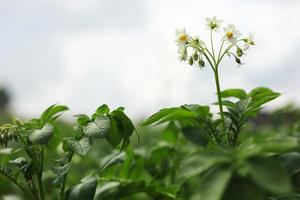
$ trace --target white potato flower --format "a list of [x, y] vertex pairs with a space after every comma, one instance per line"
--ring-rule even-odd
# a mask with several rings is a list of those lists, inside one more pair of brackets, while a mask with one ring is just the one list
[[175, 31], [176, 37], [176, 41], [179, 46], [184, 45], [186, 44], [191, 37], [187, 34], [184, 28], [180, 28], [182, 29], [176, 29]]
[[215, 16], [211, 18], [206, 18], [207, 24], [208, 29], [216, 31], [220, 31], [219, 30], [222, 24], [223, 20], [219, 20], [215, 17], [217, 16]]
[[225, 33], [225, 34], [222, 39], [222, 40], [226, 40], [232, 43], [235, 43], [238, 37], [241, 35], [239, 31], [238, 32], [233, 24], [228, 24], [228, 26], [223, 28], [223, 29]]

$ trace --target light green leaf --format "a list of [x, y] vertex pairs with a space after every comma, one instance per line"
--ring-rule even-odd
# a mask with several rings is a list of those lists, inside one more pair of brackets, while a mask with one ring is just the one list
[[226, 89], [228, 90], [223, 90], [221, 93], [221, 97], [223, 98], [234, 97], [239, 99], [243, 99], [247, 98], [247, 94], [244, 90], [240, 89]]
[[108, 117], [104, 116], [99, 116], [92, 122], [90, 122], [86, 125], [88, 126], [83, 127], [83, 131], [84, 133], [87, 137], [96, 138], [104, 138], [107, 134], [110, 128], [110, 121]]
[[232, 171], [228, 168], [219, 166], [210, 171], [206, 174], [204, 176], [201, 180], [201, 182], [199, 190], [200, 199], [207, 200], [219, 200], [221, 199], [223, 195], [232, 175]]
[[43, 126], [44, 124], [53, 122], [56, 118], [60, 116], [64, 111], [68, 110], [68, 107], [61, 105], [57, 105], [55, 104], [51, 106], [46, 109], [41, 116], [41, 119], [40, 117], [42, 124]]
[[52, 137], [54, 128], [53, 127], [51, 124], [46, 124], [42, 129], [38, 129], [33, 131], [28, 137], [30, 141], [36, 144], [44, 145], [48, 144], [49, 141]]
[[144, 122], [140, 125], [145, 126], [147, 126], [153, 124], [153, 125], [157, 125], [165, 122], [183, 119], [195, 118], [195, 117], [199, 115], [195, 112], [188, 110], [184, 110], [181, 108], [176, 107], [172, 108], [169, 108], [163, 109], [151, 116]]
[[110, 111], [109, 107], [105, 104], [101, 105], [100, 107], [98, 107], [96, 111], [97, 115], [101, 115], [108, 114]]
[[83, 138], [78, 141], [79, 140], [74, 139], [70, 139], [66, 140], [66, 141], [68, 148], [72, 150], [76, 153], [83, 156], [88, 152], [91, 147], [91, 139], [87, 137], [83, 137]]

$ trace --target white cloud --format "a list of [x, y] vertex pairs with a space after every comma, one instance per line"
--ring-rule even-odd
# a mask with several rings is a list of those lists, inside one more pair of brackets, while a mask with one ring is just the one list
[[[0, 15], [6, 31], [0, 32], [0, 43], [5, 44], [0, 56], [1, 71], [5, 72], [0, 77], [5, 82], [11, 84], [16, 96], [14, 104], [20, 113], [37, 113], [47, 105], [58, 102], [69, 104], [74, 113], [81, 112], [92, 112], [99, 104], [108, 103], [114, 107], [125, 106], [130, 115], [137, 116], [147, 115], [157, 110], [161, 107], [178, 105], [186, 103], [194, 103], [207, 104], [213, 102], [215, 88], [211, 71], [207, 69], [201, 71], [181, 63], [177, 59], [177, 51], [174, 42], [174, 27], [186, 27], [191, 34], [199, 34], [204, 40], [207, 34], [204, 18], [216, 15], [222, 18], [227, 22], [232, 22], [243, 32], [255, 31], [257, 45], [250, 50], [245, 60], [246, 65], [237, 70], [234, 61], [226, 61], [222, 67], [222, 74], [221, 80], [223, 88], [236, 87], [242, 87], [248, 89], [258, 86], [263, 85], [285, 92], [285, 97], [277, 101], [282, 103], [290, 100], [295, 97], [300, 101], [300, 95], [293, 92], [294, 86], [300, 83], [296, 75], [300, 73], [300, 69], [297, 65], [297, 53], [292, 53], [300, 48], [299, 43], [300, 28], [296, 28], [300, 21], [299, 11], [300, 5], [299, 1], [291, 1], [283, 3], [279, 1], [253, 1], [249, 2], [233, 0], [221, 1], [200, 1], [196, 0], [182, 1], [169, 0], [165, 1], [154, 0], [144, 1], [133, 0], [127, 1], [118, 0], [110, 1], [70, 1], [27, 1], [25, 7], [18, 6], [17, 1], [1, 1]], [[292, 78], [285, 81], [276, 77], [283, 75]], [[287, 64], [292, 65], [287, 72], [283, 69]]]

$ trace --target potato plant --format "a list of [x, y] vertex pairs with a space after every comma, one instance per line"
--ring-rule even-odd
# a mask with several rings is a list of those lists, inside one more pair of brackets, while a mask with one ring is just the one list
[[[47, 199], [75, 200], [110, 199], [137, 200], [141, 199], [190, 200], [289, 200], [300, 199], [300, 178], [299, 126], [296, 125], [284, 132], [274, 129], [268, 132], [251, 128], [251, 120], [256, 117], [266, 103], [278, 98], [281, 94], [265, 87], [260, 87], [247, 91], [238, 88], [221, 90], [219, 69], [226, 57], [232, 58], [238, 66], [243, 65], [242, 60], [248, 50], [255, 44], [253, 32], [245, 37], [231, 24], [223, 27], [224, 34], [217, 40], [223, 21], [214, 17], [206, 19], [210, 39], [207, 44], [197, 36], [191, 36], [183, 29], [176, 29], [176, 41], [180, 60], [200, 69], [207, 68], [211, 69], [215, 82], [217, 101], [211, 105], [186, 104], [181, 106], [162, 109], [135, 127], [133, 123], [121, 107], [111, 111], [107, 105], [102, 105], [90, 116], [83, 114], [75, 115], [76, 121], [72, 129], [62, 129], [62, 125], [56, 120], [69, 108], [61, 105], [53, 105], [46, 109], [38, 119], [22, 120], [13, 117], [11, 123], [0, 126], [0, 143], [4, 146], [0, 151], [0, 175], [13, 186], [13, 191], [24, 199], [42, 200]], [[219, 113], [211, 112], [211, 106], [217, 106]], [[134, 132], [138, 140], [131, 140]]]

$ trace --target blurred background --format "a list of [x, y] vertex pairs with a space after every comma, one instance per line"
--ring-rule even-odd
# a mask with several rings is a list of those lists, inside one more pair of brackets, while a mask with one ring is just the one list
[[173, 0], [106, 0], [29, 0], [25, 1], [11, 0], [0, 0], [0, 64], [1, 106], [7, 107], [9, 102], [9, 110], [17, 115], [26, 116], [37, 115], [50, 105], [56, 103], [68, 105], [72, 110], [69, 116], [78, 113], [90, 113], [104, 102], [114, 108], [120, 106], [126, 107], [128, 115], [134, 118], [143, 118], [163, 107], [169, 107], [189, 103], [208, 104], [215, 101], [215, 87], [211, 70], [200, 70], [178, 61], [174, 32], [175, 28], [185, 27], [190, 35], [198, 35], [204, 39], [209, 34], [205, 27], [205, 18], [215, 16], [224, 20], [224, 24], [231, 23], [236, 25], [237, 29], [246, 34], [251, 31], [256, 33], [256, 46], [249, 51], [243, 60], [244, 64], [238, 68], [233, 60], [227, 60], [222, 67], [221, 88], [244, 88], [248, 90], [258, 86], [266, 86], [284, 94], [269, 107], [280, 106], [290, 102], [298, 104], [300, 97], [298, 91], [300, 70], [298, 53], [300, 49], [300, 0], [267, 0], [263, 1], [217, 0], [204, 1], [194, 0], [177, 1]]

